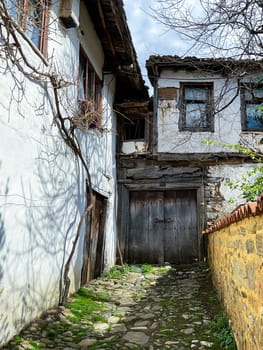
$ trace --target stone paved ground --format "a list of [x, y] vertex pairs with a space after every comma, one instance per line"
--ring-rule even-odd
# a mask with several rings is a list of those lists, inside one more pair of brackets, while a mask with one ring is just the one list
[[126, 274], [120, 274], [117, 269], [107, 277], [100, 278], [93, 281], [80, 291], [77, 297], [72, 299], [67, 308], [61, 308], [50, 310], [38, 320], [34, 322], [19, 335], [12, 340], [5, 350], [40, 349], [45, 350], [49, 349], [68, 350], [139, 349], [159, 350], [172, 349], [184, 350], [195, 349], [221, 349], [210, 326], [211, 321], [221, 310], [220, 305], [216, 298], [211, 282], [207, 265], [201, 265], [174, 267], [167, 266], [155, 267], [144, 266], [143, 268], [135, 267]]

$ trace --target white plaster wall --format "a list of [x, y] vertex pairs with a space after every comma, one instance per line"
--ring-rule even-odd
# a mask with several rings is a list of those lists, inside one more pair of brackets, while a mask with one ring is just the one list
[[210, 179], [216, 178], [220, 183], [219, 192], [222, 197], [223, 201], [223, 208], [220, 208], [220, 216], [224, 216], [232, 211], [238, 206], [245, 203], [247, 201], [242, 197], [242, 192], [238, 189], [232, 189], [226, 184], [230, 181], [235, 184], [241, 183], [243, 177], [249, 178], [246, 174], [253, 169], [253, 164], [235, 164], [231, 165], [220, 165], [210, 166], [208, 169], [208, 175]]
[[[215, 115], [214, 122], [214, 132], [201, 132], [179, 131], [179, 118], [178, 99], [174, 100], [159, 100], [157, 114], [158, 142], [157, 151], [161, 153], [192, 153], [225, 152], [232, 152], [236, 151], [228, 148], [223, 148], [221, 144], [237, 144], [241, 141], [245, 145], [247, 141], [253, 143], [254, 146], [260, 147], [259, 140], [263, 137], [258, 133], [245, 133], [241, 131], [240, 97], [238, 96], [228, 107]], [[180, 82], [214, 82], [214, 98], [216, 109], [219, 110], [229, 102], [236, 92], [237, 83], [236, 80], [231, 80], [226, 84], [225, 79], [216, 75], [202, 74], [193, 72], [179, 71], [175, 72], [168, 70], [162, 73], [158, 81], [158, 88], [171, 87], [180, 88]], [[214, 144], [210, 145], [206, 145], [201, 142], [204, 140], [213, 140]], [[223, 99], [221, 96], [223, 91]]]
[[[52, 92], [48, 86], [36, 83], [20, 74], [14, 67], [8, 67], [6, 61], [0, 60], [0, 125], [0, 269], [0, 345], [6, 342], [22, 328], [24, 324], [36, 317], [45, 309], [58, 303], [59, 283], [61, 269], [71, 247], [80, 216], [85, 206], [85, 173], [67, 146], [63, 143], [56, 127], [53, 123], [54, 113]], [[115, 85], [114, 76], [107, 76], [103, 89], [104, 120], [107, 131], [102, 134], [96, 131], [84, 133], [79, 131], [79, 140], [91, 170], [93, 188], [108, 198], [108, 207], [105, 237], [106, 241], [105, 258], [108, 267], [115, 263], [116, 232], [115, 214], [116, 210], [115, 185], [116, 172], [115, 155], [115, 140], [116, 120], [112, 108]], [[31, 62], [48, 70], [55, 70], [64, 76], [66, 80], [76, 82], [78, 66], [78, 54], [80, 33], [79, 29], [64, 30], [55, 19], [58, 10], [56, 1], [51, 12], [52, 28], [50, 28], [48, 50], [49, 64], [45, 66], [42, 59], [26, 45]], [[85, 21], [83, 28], [86, 39], [90, 37], [89, 55], [100, 76], [102, 76], [103, 52], [90, 21]], [[82, 242], [84, 229], [72, 263], [70, 274], [72, 292], [79, 288], [83, 246]], [[65, 111], [71, 111], [75, 106], [77, 88], [74, 84], [65, 90], [65, 101], [71, 101], [70, 109], [65, 106]], [[78, 10], [78, 1], [75, 1], [74, 10]]]

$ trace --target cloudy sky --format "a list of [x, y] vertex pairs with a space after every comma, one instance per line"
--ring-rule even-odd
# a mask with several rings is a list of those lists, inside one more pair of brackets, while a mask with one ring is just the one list
[[156, 55], [158, 54], [163, 55], [167, 54], [174, 55], [182, 55], [186, 47], [182, 41], [180, 40], [175, 32], [169, 31], [162, 25], [156, 21], [150, 16], [151, 8], [157, 5], [156, 0], [124, 0], [124, 4], [129, 27], [137, 54], [139, 63], [147, 86], [150, 84], [146, 77], [145, 62], [150, 55]]

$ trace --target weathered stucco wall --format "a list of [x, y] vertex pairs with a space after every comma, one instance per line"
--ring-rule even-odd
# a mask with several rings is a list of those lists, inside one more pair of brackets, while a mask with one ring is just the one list
[[209, 166], [207, 167], [204, 178], [204, 183], [206, 207], [206, 212], [207, 214], [206, 221], [208, 225], [212, 224], [219, 218], [231, 212], [238, 206], [245, 203], [245, 199], [243, 196], [242, 191], [238, 188], [233, 189], [228, 186], [228, 183], [238, 184], [242, 182], [243, 177], [249, 178], [248, 173], [254, 168], [254, 164], [224, 164]]
[[[0, 345], [4, 344], [26, 324], [39, 315], [44, 310], [58, 303], [59, 293], [59, 283], [63, 266], [71, 248], [73, 239], [76, 233], [80, 216], [84, 209], [86, 200], [86, 174], [70, 149], [65, 145], [54, 122], [54, 97], [48, 85], [40, 83], [26, 77], [0, 57], [0, 121], [1, 125], [0, 132], [1, 145], [0, 150]], [[115, 196], [115, 136], [116, 124], [113, 106], [115, 83], [114, 76], [108, 75], [103, 84], [103, 125], [108, 131], [103, 133], [96, 130], [78, 131], [78, 138], [85, 158], [90, 167], [93, 189], [108, 199], [105, 230], [105, 263], [110, 267], [115, 261], [116, 251]], [[86, 49], [91, 61], [101, 77], [104, 58], [99, 39], [95, 34], [91, 20], [81, 24], [84, 35], [80, 34], [80, 28], [64, 29], [57, 18], [59, 2], [55, 2], [50, 12], [51, 24], [48, 46], [50, 60], [47, 65], [43, 64], [43, 57], [33, 51], [24, 43], [28, 58], [33, 66], [52, 71], [55, 67], [65, 79], [75, 83], [64, 90], [65, 96], [64, 109], [71, 111], [76, 106], [77, 96], [78, 59], [80, 36], [82, 42], [89, 39], [93, 45]], [[85, 229], [83, 225], [79, 242], [70, 269], [71, 293], [79, 288], [83, 258], [83, 245]], [[88, 19], [88, 14], [82, 9], [82, 18]]]
[[233, 213], [218, 221], [215, 226], [205, 231], [208, 235], [208, 257], [214, 284], [217, 290], [219, 296], [225, 306], [226, 310], [231, 322], [237, 344], [239, 350], [259, 350], [263, 349], [263, 197], [261, 197], [257, 203], [248, 204], [241, 207]]
[[[235, 152], [235, 149], [227, 149], [221, 146], [228, 143], [236, 144], [242, 143], [245, 144], [249, 143], [255, 147], [261, 147], [260, 143], [261, 135], [257, 132], [249, 133], [241, 131], [241, 102], [240, 97], [235, 98], [233, 102], [225, 108], [222, 108], [235, 96], [237, 85], [237, 80], [233, 79], [226, 84], [226, 80], [221, 76], [213, 73], [195, 72], [188, 72], [183, 70], [174, 72], [173, 70], [163, 70], [157, 84], [157, 89], [168, 88], [175, 88], [175, 92], [169, 96], [159, 96], [157, 110], [157, 130], [158, 138], [157, 153], [198, 153]], [[179, 130], [180, 83], [183, 82], [213, 82], [214, 88], [214, 102], [217, 110], [222, 110], [214, 115], [214, 132], [204, 131], [200, 132], [184, 131]], [[213, 140], [215, 144], [203, 144], [203, 140]]]

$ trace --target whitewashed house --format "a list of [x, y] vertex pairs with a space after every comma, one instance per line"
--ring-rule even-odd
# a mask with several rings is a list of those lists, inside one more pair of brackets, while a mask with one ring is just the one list
[[[149, 78], [154, 89], [152, 114], [145, 115], [145, 106], [141, 104], [139, 112], [134, 117], [134, 124], [139, 127], [135, 130], [134, 125], [128, 129], [123, 128], [123, 137], [121, 141], [118, 167], [119, 173], [119, 228], [122, 253], [128, 262], [173, 263], [189, 263], [203, 259], [206, 255], [206, 245], [202, 237], [202, 230], [220, 216], [228, 213], [245, 200], [240, 191], [230, 189], [226, 182], [236, 182], [253, 167], [252, 160], [236, 149], [234, 145], [246, 146], [261, 150], [263, 123], [257, 108], [263, 101], [263, 90], [261, 85], [257, 83], [262, 73], [262, 62], [250, 60], [239, 61], [224, 59], [201, 59], [193, 57], [181, 58], [177, 56], [151, 56], [146, 63]], [[124, 209], [129, 220], [122, 220]], [[129, 137], [133, 127], [133, 139]]]
[[[8, 0], [1, 1], [0, 64], [0, 138], [1, 142], [0, 151], [0, 345], [5, 343], [27, 323], [39, 315], [44, 310], [59, 303], [61, 277], [87, 200], [87, 175], [81, 163], [61, 137], [60, 129], [57, 125], [58, 109], [65, 120], [64, 125], [68, 131], [67, 116], [76, 124], [75, 135], [90, 172], [93, 193], [95, 201], [92, 210], [81, 227], [80, 236], [70, 267], [70, 292], [74, 292], [82, 285], [115, 263], [117, 242], [116, 229], [116, 211], [117, 207], [115, 146], [116, 138], [116, 114], [112, 104], [128, 100], [147, 98], [147, 91], [142, 80], [124, 11], [122, 1], [81, 1], [77, 0], [57, 1], [39, 1], [37, 7], [34, 1], [26, 0], [20, 2]], [[59, 104], [57, 104], [49, 76], [54, 74], [58, 86]]]

